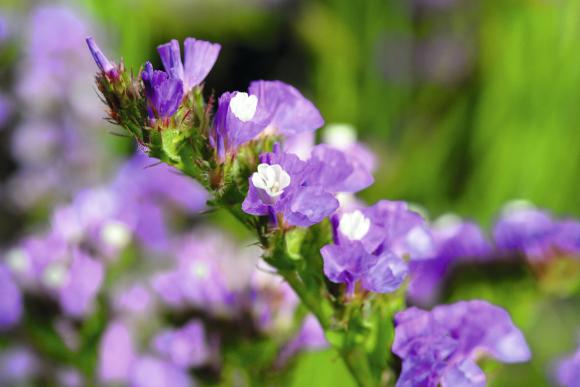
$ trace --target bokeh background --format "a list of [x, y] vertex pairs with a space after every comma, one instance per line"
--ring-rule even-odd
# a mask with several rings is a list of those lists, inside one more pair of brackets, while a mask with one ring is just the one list
[[[34, 11], [39, 5], [60, 4], [69, 8], [84, 21], [74, 31], [94, 35], [111, 58], [121, 57], [136, 70], [146, 59], [161, 66], [154, 47], [171, 39], [192, 36], [222, 44], [219, 60], [205, 82], [217, 96], [227, 90], [244, 90], [252, 79], [279, 79], [296, 86], [319, 107], [327, 123], [351, 124], [381, 160], [375, 184], [361, 195], [370, 203], [382, 198], [406, 200], [418, 205], [432, 218], [451, 211], [489, 227], [503, 205], [513, 199], [526, 199], [561, 216], [580, 216], [580, 2], [573, 0], [183, 0], [79, 0], [67, 3], [1, 0], [0, 37], [0, 151], [0, 240], [5, 247], [21, 236], [44, 225], [55, 203], [70, 200], [79, 189], [110, 179], [120, 161], [130, 155], [134, 147], [129, 140], [112, 135], [92, 84], [95, 68], [87, 54], [53, 58], [50, 45], [66, 44], [84, 53], [84, 40], [66, 42], [68, 33], [35, 22]], [[538, 354], [531, 363], [504, 370], [491, 363], [493, 385], [548, 385], [550, 360], [574, 347], [580, 322], [580, 311], [574, 278], [577, 268], [567, 266], [547, 291], [536, 283], [535, 275], [524, 266], [468, 268], [454, 277], [458, 285], [449, 289], [447, 300], [482, 297], [508, 307]], [[349, 386], [349, 378], [335, 353], [327, 351], [305, 355], [295, 370], [293, 385]], [[209, 221], [244, 239], [245, 235], [224, 214], [210, 214]], [[47, 63], [61, 60], [66, 64], [56, 80], [46, 81], [46, 64], [34, 63], [45, 54]], [[46, 127], [66, 127], [67, 148], [48, 130], [39, 132], [38, 123]], [[50, 95], [67, 93], [66, 102], [56, 105], [47, 101]]]

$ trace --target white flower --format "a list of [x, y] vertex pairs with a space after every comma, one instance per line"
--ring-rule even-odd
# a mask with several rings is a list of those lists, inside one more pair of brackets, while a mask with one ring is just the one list
[[237, 117], [240, 121], [245, 122], [250, 121], [254, 116], [256, 112], [257, 107], [258, 99], [255, 95], [249, 95], [244, 92], [238, 92], [230, 101], [230, 108], [235, 117]]
[[270, 165], [263, 163], [258, 166], [257, 171], [252, 176], [252, 184], [257, 188], [264, 190], [271, 198], [275, 198], [281, 195], [288, 186], [290, 185], [291, 179], [288, 173], [278, 164]]
[[363, 215], [361, 211], [357, 210], [350, 213], [345, 213], [341, 218], [339, 224], [339, 231], [350, 240], [361, 240], [368, 232], [370, 228], [371, 223], [369, 219]]

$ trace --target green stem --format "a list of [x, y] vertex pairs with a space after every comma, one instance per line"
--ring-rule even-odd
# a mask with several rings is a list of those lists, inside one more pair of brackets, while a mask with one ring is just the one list
[[341, 355], [351, 374], [353, 376], [359, 387], [375, 387], [380, 384], [375, 379], [369, 365], [366, 352], [362, 346], [356, 346], [341, 350]]
[[295, 271], [279, 272], [292, 288], [310, 312], [312, 312], [318, 320], [324, 330], [328, 330], [330, 325], [330, 320], [324, 310], [322, 303], [322, 299], [309, 292]]

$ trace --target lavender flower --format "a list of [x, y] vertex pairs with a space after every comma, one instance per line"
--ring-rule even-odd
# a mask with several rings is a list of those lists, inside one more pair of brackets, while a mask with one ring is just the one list
[[177, 329], [166, 330], [158, 334], [154, 339], [154, 346], [157, 352], [165, 357], [178, 367], [185, 368], [194, 368], [202, 366], [208, 362], [210, 355], [210, 351], [206, 341], [204, 326], [200, 321], [189, 321], [184, 327]]
[[509, 253], [521, 253], [533, 260], [551, 257], [555, 255], [580, 253], [580, 223], [572, 219], [559, 220], [554, 218], [548, 211], [538, 209], [526, 202], [517, 201], [507, 204], [493, 230], [494, 239], [497, 246], [501, 251]]
[[408, 296], [416, 303], [428, 304], [435, 300], [438, 292], [438, 287], [453, 264], [459, 260], [471, 259], [489, 256], [492, 252], [492, 247], [480, 228], [473, 222], [463, 220], [453, 215], [444, 215], [433, 223], [432, 231], [435, 247], [433, 257], [429, 259], [412, 261], [410, 264], [411, 280], [408, 291]]
[[576, 352], [563, 359], [558, 362], [556, 369], [556, 373], [555, 377], [558, 384], [563, 387], [576, 387], [580, 386], [580, 348]]
[[174, 365], [153, 356], [146, 355], [137, 359], [131, 373], [130, 382], [130, 386], [147, 387], [163, 387], [167, 386], [178, 387], [191, 387], [193, 384], [187, 372]]
[[429, 312], [412, 307], [397, 314], [395, 318], [395, 337], [392, 349], [403, 361], [402, 373], [397, 383], [397, 387], [426, 386], [485, 386], [485, 375], [475, 362], [478, 354], [483, 352], [505, 363], [523, 362], [530, 359], [530, 351], [522, 334], [514, 324], [506, 311], [487, 302], [475, 300], [440, 306]]
[[403, 258], [407, 256], [417, 259], [425, 258], [432, 249], [432, 238], [421, 216], [409, 210], [404, 202], [381, 201], [372, 207], [341, 214], [333, 217], [334, 231], [334, 244], [324, 246], [321, 250], [324, 263], [324, 272], [328, 279], [337, 283], [346, 283], [349, 294], [353, 292], [355, 283], [360, 280], [362, 287], [370, 291], [381, 293], [391, 292], [397, 289], [407, 275], [408, 267]]
[[200, 84], [206, 77], [216, 62], [221, 46], [217, 44], [188, 37], [184, 42], [184, 63], [182, 63], [179, 42], [174, 39], [167, 43], [158, 46], [158, 52], [161, 58], [165, 70], [172, 78], [181, 80], [184, 94], [189, 92], [192, 88]]
[[116, 67], [111, 63], [98, 46], [92, 37], [86, 38], [86, 42], [92, 55], [95, 62], [101, 71], [111, 78], [117, 78], [118, 74]]
[[127, 382], [130, 376], [132, 368], [137, 356], [132, 337], [129, 327], [125, 323], [118, 321], [112, 321], [109, 324], [102, 337], [99, 345], [98, 358], [98, 371], [100, 381], [106, 383], [122, 383]]
[[258, 167], [258, 171], [254, 173], [250, 179], [249, 190], [247, 196], [242, 205], [244, 211], [250, 214], [263, 216], [268, 215], [282, 214], [286, 222], [291, 225], [306, 227], [317, 223], [333, 213], [338, 207], [338, 202], [331, 190], [332, 186], [327, 188], [323, 182], [332, 180], [324, 176], [332, 174], [331, 167], [339, 168], [343, 165], [325, 165], [320, 159], [312, 159], [307, 162], [301, 161], [296, 155], [283, 153], [277, 145], [273, 152], [261, 155], [260, 159], [261, 163]]
[[232, 153], [240, 146], [256, 137], [259, 133], [289, 136], [304, 132], [313, 131], [322, 126], [324, 122], [318, 111], [312, 103], [305, 98], [294, 87], [279, 81], [255, 81], [250, 84], [248, 93], [242, 92], [225, 93], [220, 97], [214, 123], [214, 131], [212, 135], [212, 140], [220, 159], [224, 160], [226, 153]]
[[324, 121], [320, 113], [313, 103], [304, 97], [297, 89], [290, 85], [280, 81], [271, 81], [260, 80], [251, 82], [247, 92], [256, 97], [261, 106], [266, 112], [266, 116], [270, 117], [267, 131], [272, 134], [277, 134], [288, 136], [304, 132], [312, 132], [324, 125]]
[[173, 116], [176, 112], [180, 105], [183, 97], [183, 83], [180, 79], [171, 77], [165, 72], [158, 70], [154, 70], [150, 62], [147, 61], [141, 74], [145, 89], [145, 93], [148, 100], [149, 117], [152, 119], [157, 118], [164, 119]]
[[16, 346], [3, 349], [0, 353], [0, 383], [3, 385], [26, 385], [38, 375], [41, 367], [39, 360], [35, 354], [27, 347]]
[[104, 268], [102, 263], [94, 259], [79, 250], [73, 252], [73, 256], [71, 266], [67, 276], [67, 280], [60, 289], [60, 302], [63, 309], [66, 314], [73, 317], [81, 317], [90, 311], [95, 298], [102, 284], [104, 273]]
[[20, 290], [12, 277], [11, 273], [2, 265], [0, 265], [0, 331], [11, 327], [17, 324], [20, 320], [22, 313], [22, 298]]
[[283, 347], [278, 357], [277, 362], [278, 366], [281, 366], [288, 362], [289, 359], [300, 351], [307, 350], [317, 350], [327, 348], [329, 344], [325, 337], [324, 331], [317, 320], [313, 315], [308, 315], [305, 319], [299, 331], [294, 338]]

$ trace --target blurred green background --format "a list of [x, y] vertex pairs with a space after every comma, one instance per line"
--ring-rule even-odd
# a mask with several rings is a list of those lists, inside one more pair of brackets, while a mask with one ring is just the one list
[[[149, 58], [159, 67], [155, 46], [174, 38], [192, 36], [221, 43], [220, 59], [205, 83], [218, 95], [227, 90], [244, 90], [252, 79], [280, 79], [294, 85], [317, 104], [328, 123], [348, 123], [357, 128], [360, 137], [379, 155], [380, 165], [375, 184], [361, 195], [370, 202], [383, 198], [408, 200], [422, 205], [433, 217], [451, 211], [489, 225], [505, 201], [524, 198], [562, 215], [580, 215], [579, 179], [580, 157], [580, 0], [226, 0], [190, 1], [78, 0], [75, 4], [93, 17], [107, 34], [101, 38], [109, 53], [122, 56], [127, 64], [137, 68]], [[539, 354], [532, 364], [513, 367], [511, 372], [501, 373], [490, 366], [496, 385], [546, 385], [550, 359], [573, 347], [579, 319], [576, 298], [539, 300], [531, 272], [512, 273], [510, 278], [486, 277], [486, 271], [469, 278], [472, 286], [463, 286], [461, 294], [449, 294], [449, 299], [484, 297], [509, 308]], [[349, 376], [335, 353], [325, 352], [307, 355], [298, 365], [294, 385], [349, 386]], [[9, 6], [22, 7], [22, 2], [4, 0]]]

